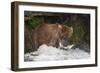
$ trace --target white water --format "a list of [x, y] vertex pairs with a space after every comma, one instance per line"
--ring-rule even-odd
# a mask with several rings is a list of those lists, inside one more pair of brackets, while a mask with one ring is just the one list
[[29, 53], [26, 53], [24, 56], [25, 61], [44, 61], [57, 60], [65, 60], [76, 59], [80, 59], [89, 58], [90, 57], [89, 53], [85, 52], [85, 51], [78, 48], [74, 49], [68, 49], [66, 50], [54, 47], [50, 46], [48, 46], [44, 44], [45, 45], [42, 45], [39, 47], [37, 51]]

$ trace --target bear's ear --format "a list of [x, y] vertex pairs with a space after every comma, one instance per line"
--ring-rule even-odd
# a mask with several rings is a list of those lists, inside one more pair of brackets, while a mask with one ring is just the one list
[[62, 25], [58, 25], [58, 28], [62, 29]]

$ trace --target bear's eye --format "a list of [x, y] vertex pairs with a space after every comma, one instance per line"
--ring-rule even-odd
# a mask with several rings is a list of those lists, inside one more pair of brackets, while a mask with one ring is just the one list
[[66, 27], [62, 27], [62, 32], [68, 32], [68, 29]]
[[63, 38], [64, 40], [68, 40], [68, 38], [66, 34]]

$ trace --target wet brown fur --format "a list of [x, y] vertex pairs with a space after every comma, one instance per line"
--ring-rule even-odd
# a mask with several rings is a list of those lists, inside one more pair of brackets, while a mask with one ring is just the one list
[[59, 42], [64, 38], [67, 37], [65, 38], [69, 38], [71, 36], [73, 31], [72, 28], [69, 27], [65, 25], [56, 23], [57, 24], [42, 24], [38, 26], [34, 29], [32, 37], [33, 43], [33, 49], [37, 49], [40, 45], [45, 44], [49, 46], [59, 47], [57, 46], [59, 46]]

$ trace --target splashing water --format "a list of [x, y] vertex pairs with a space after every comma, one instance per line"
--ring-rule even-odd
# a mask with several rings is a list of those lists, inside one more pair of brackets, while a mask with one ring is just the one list
[[85, 51], [78, 48], [72, 49], [62, 49], [50, 46], [48, 46], [44, 44], [40, 46], [37, 51], [29, 53], [26, 53], [24, 56], [24, 61], [48, 61], [61, 60], [66, 60], [79, 59], [83, 59], [90, 58], [90, 56], [88, 52], [85, 52]]

